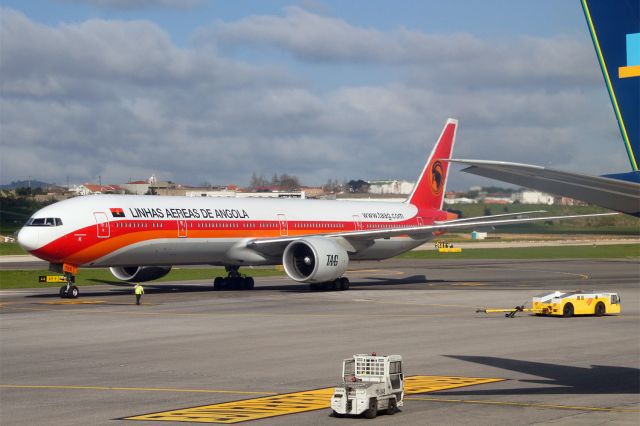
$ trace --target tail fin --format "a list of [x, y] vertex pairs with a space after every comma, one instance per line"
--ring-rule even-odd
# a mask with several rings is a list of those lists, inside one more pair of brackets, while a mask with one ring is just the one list
[[448, 119], [436, 144], [433, 149], [421, 174], [412, 192], [407, 201], [419, 208], [442, 209], [449, 164], [447, 161], [441, 161], [451, 158], [454, 143], [458, 124], [458, 121], [454, 119]]
[[640, 124], [638, 118], [640, 114], [639, 94], [640, 90], [640, 3], [636, 0], [581, 0], [583, 9], [606, 85], [618, 123], [624, 144], [633, 170], [638, 172], [640, 160]]

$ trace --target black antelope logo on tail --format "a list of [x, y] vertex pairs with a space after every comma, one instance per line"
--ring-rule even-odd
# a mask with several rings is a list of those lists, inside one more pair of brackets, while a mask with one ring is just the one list
[[440, 161], [436, 161], [431, 165], [429, 179], [431, 190], [433, 195], [438, 196], [441, 194], [443, 188], [444, 178], [444, 172], [442, 163]]

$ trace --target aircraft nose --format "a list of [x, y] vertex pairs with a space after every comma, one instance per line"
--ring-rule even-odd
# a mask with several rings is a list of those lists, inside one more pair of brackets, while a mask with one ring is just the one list
[[24, 227], [19, 231], [17, 238], [18, 244], [26, 251], [31, 252], [39, 247], [39, 234], [37, 230], [32, 228]]

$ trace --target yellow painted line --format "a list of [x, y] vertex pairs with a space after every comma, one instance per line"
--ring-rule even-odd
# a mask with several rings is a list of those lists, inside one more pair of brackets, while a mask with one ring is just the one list
[[45, 302], [37, 302], [41, 304], [56, 305], [69, 305], [90, 304], [100, 304], [105, 303], [104, 301], [100, 300], [89, 300], [84, 299], [80, 300], [64, 300]]
[[503, 381], [506, 379], [498, 378], [480, 378], [472, 377], [450, 376], [413, 376], [405, 378], [405, 395], [417, 394], [433, 392], [469, 386], [492, 383]]
[[498, 405], [522, 407], [528, 407], [546, 409], [574, 410], [577, 411], [596, 411], [621, 412], [640, 413], [640, 410], [636, 409], [628, 409], [599, 407], [577, 406], [551, 404], [521, 403], [517, 402], [501, 401], [475, 400], [449, 399], [424, 397], [409, 397], [404, 399], [406, 400], [425, 401], [447, 403], [461, 403], [487, 405]]
[[309, 391], [285, 394], [239, 401], [208, 405], [128, 417], [126, 420], [162, 421], [178, 421], [187, 422], [232, 424], [251, 420], [255, 420], [328, 408], [334, 388], [326, 388]]
[[201, 393], [216, 393], [229, 394], [252, 395], [275, 395], [275, 392], [246, 391], [226, 390], [193, 389], [165, 388], [154, 388], [132, 387], [119, 387], [97, 386], [64, 386], [50, 385], [20, 385], [0, 384], [0, 388], [33, 389], [49, 389], [72, 390], [98, 390], [121, 391], [143, 391], [166, 392]]
[[[252, 420], [256, 420], [329, 408], [334, 387], [277, 395], [245, 400], [193, 407], [128, 417], [125, 420], [162, 421], [233, 424]], [[505, 380], [494, 378], [481, 378], [433, 376], [414, 376], [405, 378], [405, 393], [414, 394], [430, 392], [480, 384], [490, 383]]]

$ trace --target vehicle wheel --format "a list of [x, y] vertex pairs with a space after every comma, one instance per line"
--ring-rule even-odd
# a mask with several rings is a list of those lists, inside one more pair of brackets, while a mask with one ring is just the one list
[[75, 299], [76, 298], [79, 296], [79, 289], [75, 286], [71, 286], [70, 289], [68, 297], [71, 298]]
[[368, 419], [372, 419], [376, 417], [377, 415], [377, 398], [371, 398], [369, 401], [369, 407], [364, 413], [364, 417]]
[[572, 304], [573, 303], [566, 303], [563, 308], [563, 317], [568, 318], [572, 317], [574, 314], [574, 308]]
[[394, 415], [397, 411], [397, 405], [396, 400], [397, 399], [393, 398], [389, 400], [388, 405], [386, 412], [387, 415]]
[[595, 312], [594, 312], [596, 316], [601, 316], [605, 315], [606, 311], [606, 309], [604, 303], [600, 302], [598, 302], [595, 307]]
[[341, 279], [340, 277], [341, 289], [342, 290], [348, 290], [350, 286], [350, 284], [348, 278], [344, 277], [342, 277]]
[[60, 286], [60, 290], [59, 294], [61, 298], [65, 298], [67, 297], [66, 286], [62, 286], [61, 288]]

